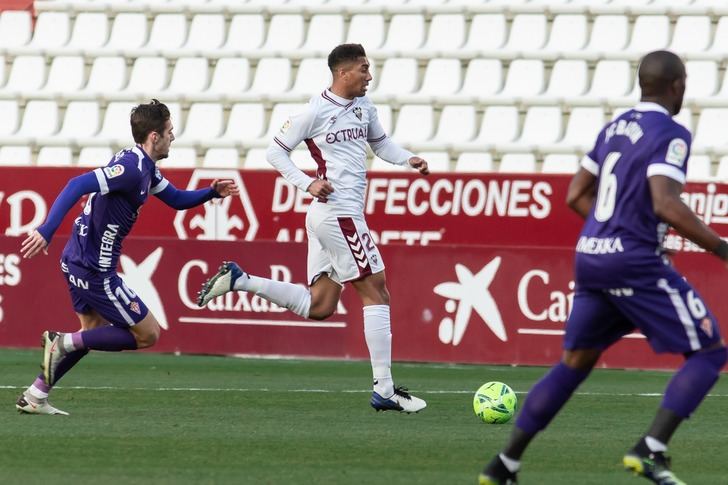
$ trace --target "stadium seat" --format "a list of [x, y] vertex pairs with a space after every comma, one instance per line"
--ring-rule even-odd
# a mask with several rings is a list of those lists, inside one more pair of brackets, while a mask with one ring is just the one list
[[389, 26], [385, 43], [383, 48], [390, 50], [411, 50], [419, 48], [423, 45], [425, 38], [425, 21], [424, 16], [417, 14], [396, 14], [392, 16]]
[[167, 63], [165, 57], [140, 57], [135, 60], [130, 75], [128, 84], [124, 90], [125, 92], [140, 96], [149, 96], [149, 93], [161, 92], [167, 84]]
[[547, 23], [545, 15], [537, 14], [519, 14], [514, 17], [511, 27], [509, 37], [505, 49], [515, 51], [534, 51], [539, 49], [544, 46], [546, 39], [546, 35]]
[[178, 58], [174, 68], [169, 86], [166, 90], [174, 95], [184, 95], [202, 92], [207, 87], [209, 80], [209, 72], [207, 59], [202, 57], [183, 57]]
[[461, 67], [459, 59], [436, 59], [429, 60], [426, 68], [421, 88], [418, 94], [433, 96], [455, 94], [461, 87]]
[[549, 96], [562, 97], [581, 95], [586, 92], [588, 83], [588, 67], [586, 61], [582, 60], [569, 60], [559, 59], [554, 64], [548, 86], [545, 94]]
[[41, 147], [36, 160], [37, 165], [42, 166], [71, 166], [73, 161], [72, 151], [70, 147]]
[[169, 156], [162, 163], [162, 168], [188, 168], [195, 167], [197, 163], [197, 153], [195, 148], [189, 147], [173, 146], [169, 149]]
[[58, 107], [56, 101], [32, 100], [26, 104], [20, 128], [17, 133], [17, 136], [32, 138], [50, 136], [58, 131], [59, 119]]
[[559, 173], [572, 174], [577, 172], [579, 167], [579, 157], [573, 153], [560, 153], [558, 154], [549, 154], [544, 157], [542, 168], [542, 173], [552, 173], [557, 174]]
[[728, 108], [703, 108], [700, 113], [695, 134], [693, 141], [693, 149], [697, 149], [721, 146], [727, 143], [728, 139], [725, 135], [725, 127], [728, 126]]
[[486, 96], [493, 95], [501, 91], [503, 86], [503, 68], [500, 61], [493, 59], [474, 59], [470, 61], [466, 70], [462, 88], [458, 94], [469, 96]]
[[4, 145], [0, 147], [0, 165], [30, 165], [32, 162], [32, 155], [30, 146], [25, 145], [21, 146]]
[[184, 50], [198, 52], [202, 52], [208, 50], [215, 50], [221, 47], [225, 40], [225, 17], [221, 14], [196, 14], [192, 19], [190, 26], [189, 35], [184, 45]]
[[184, 14], [180, 13], [163, 13], [155, 16], [153, 22], [149, 39], [145, 47], [149, 49], [163, 50], [168, 49], [176, 49], [181, 47], [185, 41], [187, 36], [187, 22]]
[[258, 48], [263, 44], [266, 26], [264, 16], [256, 14], [240, 14], [232, 16], [226, 42], [223, 47], [223, 51], [232, 52], [253, 50]]
[[468, 142], [474, 138], [476, 133], [476, 114], [475, 107], [470, 105], [456, 106], [445, 106], [442, 111], [439, 122], [437, 131], [433, 139], [434, 142], [445, 144]]
[[507, 153], [502, 156], [499, 166], [499, 172], [504, 173], [532, 173], [536, 172], [536, 160], [534, 155], [530, 153]]
[[70, 21], [68, 12], [40, 12], [35, 23], [33, 37], [28, 47], [39, 49], [55, 48], [63, 46], [68, 42], [70, 33]]
[[68, 44], [68, 48], [83, 49], [91, 49], [103, 47], [107, 42], [109, 35], [109, 22], [106, 13], [90, 12], [79, 12], [76, 17], [73, 28], [71, 38]]
[[709, 181], [713, 179], [711, 167], [711, 158], [707, 155], [701, 155], [691, 154], [688, 161], [686, 179], [689, 181]]
[[115, 144], [124, 145], [131, 142], [132, 138], [129, 122], [130, 110], [136, 105], [132, 102], [110, 102], [107, 106], [104, 116], [104, 120], [100, 131], [98, 137], [110, 144]]
[[333, 15], [325, 14], [318, 14], [311, 17], [306, 38], [303, 49], [317, 52], [323, 55], [328, 55], [333, 46], [343, 43], [344, 38], [345, 25], [343, 16], [338, 14]]
[[125, 12], [116, 14], [112, 28], [108, 43], [104, 46], [105, 49], [112, 50], [133, 49], [141, 47], [146, 42], [148, 33], [147, 19], [145, 13], [127, 13]]
[[263, 49], [272, 51], [279, 50], [293, 50], [299, 48], [303, 44], [304, 38], [304, 20], [302, 15], [292, 14], [277, 14], [273, 15], [268, 25], [267, 36]]
[[[193, 103], [190, 107], [184, 126], [184, 131], [176, 130], [181, 133], [177, 140], [177, 144], [198, 144], [203, 143], [207, 140], [214, 140], [222, 134], [223, 130], [223, 109], [221, 104], [217, 103]], [[173, 118], [173, 123], [178, 124]]]
[[18, 127], [20, 114], [19, 110], [18, 101], [14, 99], [10, 100], [0, 100], [0, 113], [4, 114], [0, 118], [0, 137], [6, 137], [15, 133]]
[[517, 136], [519, 129], [519, 116], [518, 109], [513, 106], [492, 106], [487, 108], [484, 113], [479, 133], [475, 141], [476, 144], [491, 144], [509, 142], [513, 141]]
[[587, 42], [588, 23], [585, 15], [567, 14], [555, 15], [551, 28], [550, 35], [544, 50], [551, 52], [568, 52], [577, 51], [584, 48]]
[[693, 60], [685, 63], [688, 80], [686, 84], [685, 98], [696, 98], [712, 96], [717, 91], [718, 83], [718, 66], [715, 61], [707, 61]]
[[431, 137], [433, 132], [434, 116], [432, 105], [405, 105], [401, 109], [397, 118], [395, 129], [392, 136], [398, 143], [407, 144], [425, 141]]
[[629, 34], [629, 27], [627, 15], [600, 15], [595, 17], [592, 27], [590, 39], [586, 51], [599, 53], [619, 51], [627, 45], [627, 41]]
[[202, 162], [202, 167], [219, 168], [240, 168], [238, 150], [234, 148], [209, 148], [206, 152]]
[[721, 182], [725, 182], [728, 178], [728, 155], [725, 155], [720, 158], [717, 170], [716, 176], [716, 180]]
[[5, 10], [0, 13], [0, 48], [15, 47], [23, 46], [29, 43], [32, 35], [32, 23], [31, 12], [27, 10]]
[[330, 71], [327, 64], [327, 60], [322, 58], [307, 58], [302, 60], [297, 73], [296, 80], [293, 87], [290, 92], [296, 94], [308, 96], [316, 95], [331, 85], [332, 80]]
[[507, 96], [532, 96], [540, 94], [543, 90], [544, 84], [544, 69], [543, 62], [539, 60], [532, 60], [516, 59], [510, 65], [503, 90], [501, 94]]
[[117, 92], [122, 90], [126, 83], [126, 60], [122, 57], [108, 57], [102, 56], [94, 59], [88, 81], [84, 89], [85, 92], [94, 93]]
[[678, 16], [669, 49], [674, 52], [683, 55], [704, 51], [708, 48], [711, 38], [711, 19], [707, 16], [687, 16]]
[[668, 16], [656, 15], [641, 15], [635, 20], [630, 43], [627, 50], [637, 53], [641, 56], [648, 52], [660, 49], [664, 49], [668, 46], [669, 38], [670, 22]]
[[574, 107], [571, 111], [568, 121], [565, 134], [560, 143], [568, 147], [578, 147], [584, 151], [592, 148], [600, 131], [606, 122], [604, 111], [601, 107]]
[[418, 153], [419, 156], [428, 162], [428, 169], [433, 173], [445, 173], [450, 172], [450, 157], [447, 152], [439, 151], [423, 151]]
[[693, 123], [692, 110], [689, 108], [683, 107], [679, 113], [673, 117], [674, 120], [685, 127], [692, 133], [694, 133], [693, 128]]
[[465, 29], [466, 27], [465, 16], [461, 14], [437, 14], [432, 17], [426, 43], [424, 47], [429, 50], [435, 51], [459, 49], [465, 42]]
[[560, 107], [550, 106], [537, 106], [529, 108], [526, 114], [521, 135], [518, 142], [522, 144], [529, 145], [537, 144], [537, 145], [554, 143], [561, 137], [562, 125], [562, 115]]
[[22, 55], [15, 58], [6, 84], [4, 90], [9, 91], [22, 91], [26, 92], [39, 90], [45, 81], [45, 74], [46, 70], [45, 59], [41, 56], [28, 56]]
[[245, 145], [260, 139], [264, 131], [265, 125], [265, 111], [263, 105], [258, 103], [237, 103], [232, 106], [228, 120], [225, 132], [221, 138], [221, 140], [233, 143], [240, 142]]
[[359, 43], [364, 45], [367, 50], [375, 50], [380, 48], [384, 42], [385, 35], [384, 16], [377, 14], [354, 14], [350, 20], [346, 41], [348, 43]]
[[490, 153], [468, 152], [462, 152], [458, 157], [454, 171], [457, 172], [470, 172], [474, 173], [487, 172], [493, 172], [493, 160]]
[[99, 131], [100, 123], [100, 114], [99, 103], [94, 101], [71, 101], [67, 106], [61, 129], [56, 138], [63, 139], [73, 140], [82, 139], [88, 139], [94, 136]]
[[418, 80], [418, 69], [416, 60], [407, 58], [389, 58], [384, 63], [380, 79], [375, 88], [375, 92], [380, 95], [398, 95], [410, 93], [416, 89]]
[[377, 156], [375, 156], [372, 161], [370, 168], [371, 171], [388, 172], [407, 172], [412, 170], [406, 166], [393, 164], [386, 161]]
[[477, 14], [473, 16], [467, 41], [465, 48], [472, 50], [495, 50], [500, 48], [505, 44], [507, 32], [507, 25], [505, 16], [502, 14]]
[[211, 96], [221, 98], [228, 95], [244, 92], [250, 86], [250, 65], [248, 60], [243, 58], [235, 58], [225, 57], [217, 60], [209, 87], [205, 92]]
[[268, 128], [265, 132], [264, 141], [266, 145], [272, 141], [272, 139], [280, 130], [285, 121], [292, 115], [298, 113], [305, 108], [306, 104], [296, 103], [277, 103], [271, 112]]
[[602, 60], [597, 63], [595, 69], [589, 94], [590, 97], [604, 98], [608, 99], [621, 96], [625, 96], [632, 87], [632, 69], [628, 61], [612, 60]]
[[392, 134], [392, 110], [390, 105], [386, 104], [381, 104], [376, 106], [377, 114], [378, 119], [383, 129], [386, 134]]
[[47, 81], [42, 90], [60, 94], [79, 91], [84, 86], [84, 71], [85, 69], [83, 56], [58, 56], [53, 58], [49, 72]]
[[285, 92], [290, 88], [291, 82], [291, 63], [289, 59], [285, 58], [262, 58], [258, 63], [250, 92], [255, 93], [275, 94]]
[[107, 165], [115, 153], [113, 151], [110, 147], [82, 147], [76, 164], [82, 167], [99, 167]]
[[250, 170], [275, 170], [273, 166], [267, 161], [266, 156], [266, 148], [254, 148], [248, 150], [245, 157], [245, 161], [244, 168]]

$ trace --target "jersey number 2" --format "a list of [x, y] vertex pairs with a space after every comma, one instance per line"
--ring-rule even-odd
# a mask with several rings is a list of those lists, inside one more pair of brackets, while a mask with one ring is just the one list
[[610, 219], [613, 215], [616, 202], [617, 188], [618, 181], [616, 176], [613, 171], [621, 155], [619, 152], [610, 152], [606, 157], [602, 169], [598, 190], [594, 215], [595, 219], [600, 222], [604, 222]]

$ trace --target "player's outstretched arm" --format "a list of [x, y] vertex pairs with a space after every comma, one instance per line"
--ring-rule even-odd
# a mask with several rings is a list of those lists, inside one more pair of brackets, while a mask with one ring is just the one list
[[583, 168], [580, 168], [571, 180], [567, 193], [567, 197], [566, 201], [569, 207], [585, 219], [588, 215], [594, 203], [596, 191], [596, 177], [590, 172]]
[[28, 237], [23, 242], [21, 248], [21, 253], [24, 258], [31, 258], [42, 251], [47, 254], [46, 249], [58, 227], [67, 213], [78, 201], [83, 195], [94, 192], [98, 192], [100, 188], [97, 174], [93, 171], [78, 176], [71, 179], [55, 200], [44, 223], [35, 230], [30, 232]]
[[697, 244], [704, 249], [712, 252], [728, 263], [728, 243], [720, 238], [718, 234], [701, 221], [683, 201], [680, 197], [683, 185], [679, 182], [666, 176], [654, 175], [649, 178], [649, 182], [654, 211], [659, 218], [673, 227], [681, 235]]
[[214, 198], [222, 198], [239, 194], [239, 189], [233, 180], [225, 179], [223, 180], [215, 179], [208, 188], [196, 190], [179, 190], [172, 183], [167, 183], [164, 189], [154, 194], [167, 205], [177, 210], [185, 210], [202, 204]]

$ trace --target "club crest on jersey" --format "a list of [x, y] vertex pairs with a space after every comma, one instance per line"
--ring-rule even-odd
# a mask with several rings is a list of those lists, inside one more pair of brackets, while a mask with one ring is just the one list
[[124, 173], [124, 166], [120, 164], [112, 165], [113, 166], [104, 167], [103, 170], [106, 175], [107, 179], [114, 178], [120, 176]]
[[683, 139], [679, 138], [674, 138], [669, 144], [666, 157], [666, 161], [671, 164], [682, 167], [686, 158], [688, 149], [687, 144]]
[[139, 305], [138, 302], [134, 301], [132, 301], [129, 306], [132, 311], [139, 315], [141, 314], [141, 310]]
[[352, 110], [355, 116], [361, 121], [362, 119], [362, 112], [361, 108], [357, 106], [358, 107], [353, 108], [353, 110]]

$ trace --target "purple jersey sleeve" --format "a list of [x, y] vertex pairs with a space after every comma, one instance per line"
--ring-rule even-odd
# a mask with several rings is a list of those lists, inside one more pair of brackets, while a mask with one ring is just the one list
[[675, 125], [675, 128], [668, 135], [661, 138], [655, 145], [654, 155], [649, 162], [647, 168], [647, 177], [658, 175], [666, 176], [683, 184], [686, 182], [687, 164], [690, 153], [691, 139], [690, 133], [679, 125]]
[[127, 192], [137, 188], [142, 178], [142, 172], [138, 164], [137, 156], [131, 152], [127, 152], [122, 156], [114, 160], [107, 167], [98, 168], [93, 171], [96, 176], [100, 189], [100, 194], [104, 195], [113, 192]]

